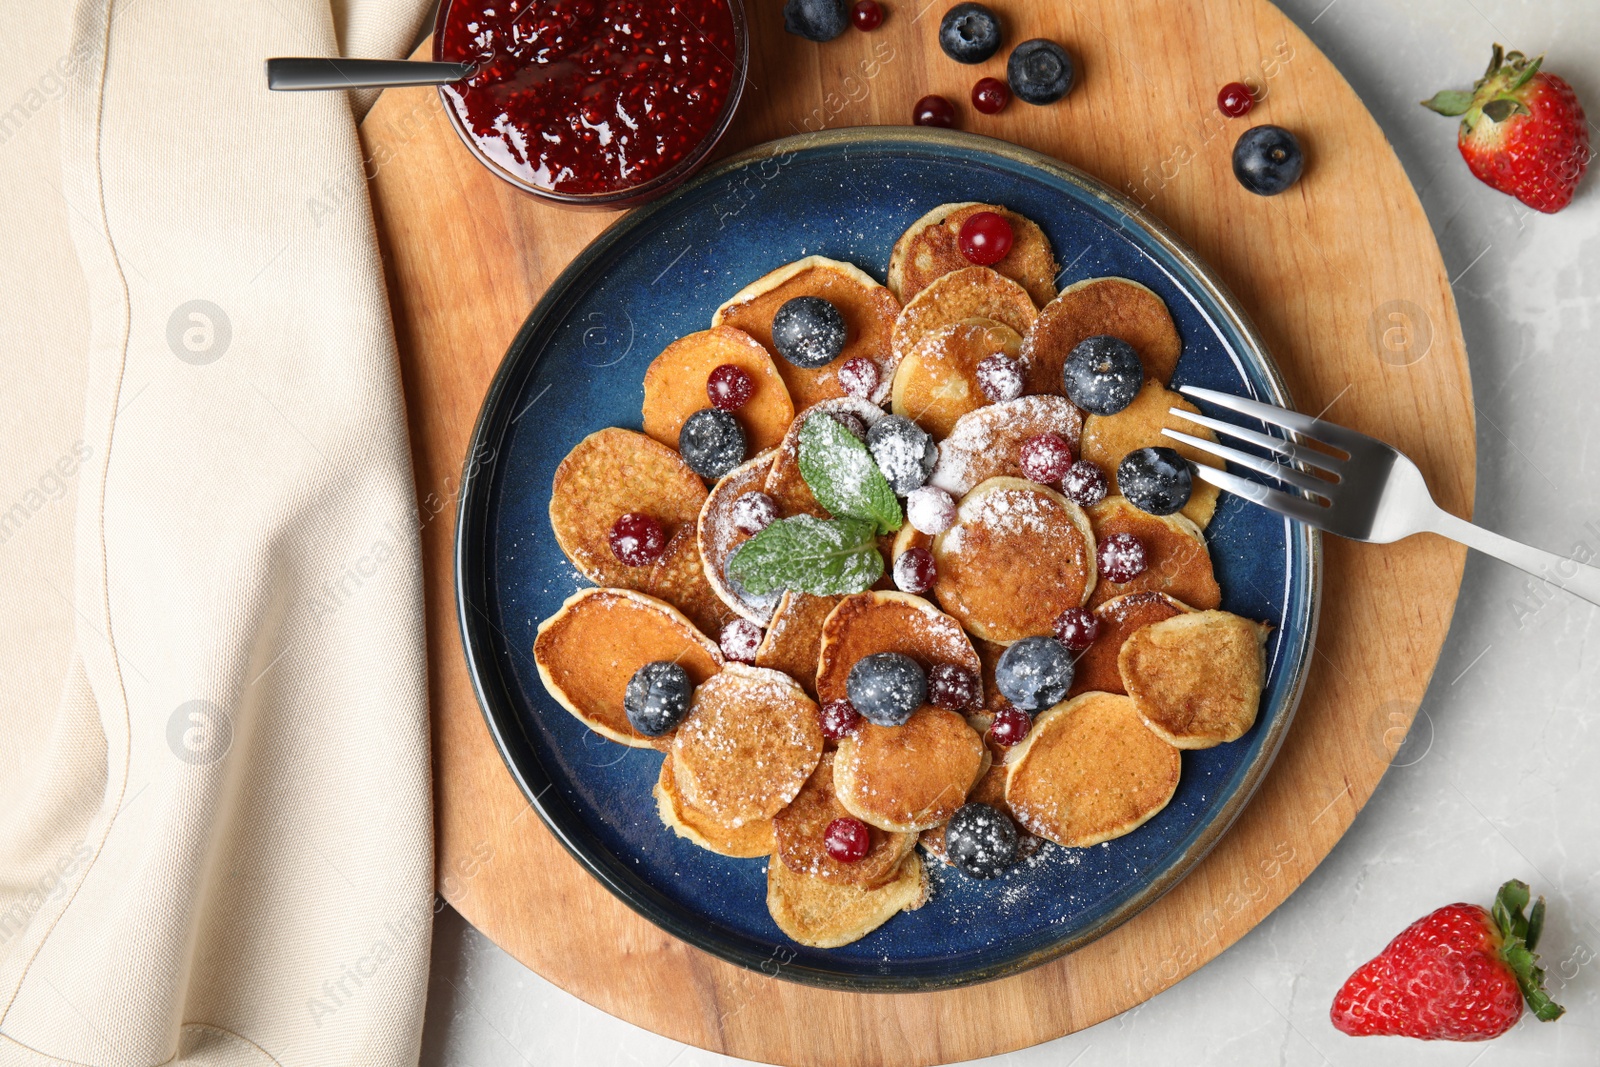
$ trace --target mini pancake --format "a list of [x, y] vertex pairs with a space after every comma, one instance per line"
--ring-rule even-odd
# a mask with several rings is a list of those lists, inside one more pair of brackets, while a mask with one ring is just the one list
[[908, 302], [936, 278], [971, 265], [958, 246], [961, 227], [972, 215], [987, 211], [1001, 215], [1012, 226], [1013, 244], [1007, 255], [992, 266], [997, 272], [1022, 284], [1036, 304], [1043, 306], [1056, 296], [1055, 280], [1059, 271], [1048, 240], [1036, 223], [1002, 206], [973, 202], [944, 204], [921, 217], [896, 241], [890, 260], [887, 283], [903, 303]]
[[1079, 409], [1061, 396], [1036, 395], [983, 407], [960, 417], [940, 445], [938, 460], [929, 482], [960, 499], [979, 483], [993, 477], [1023, 477], [1018, 456], [1023, 442], [1044, 433], [1057, 433], [1077, 450], [1084, 419]]
[[893, 562], [905, 552], [913, 548], [921, 548], [932, 551], [933, 536], [917, 530], [907, 522], [893, 537], [887, 558], [891, 571]]
[[[1005, 797], [1005, 787], [1008, 769], [1003, 762], [995, 761], [988, 766], [968, 796], [966, 803], [982, 803], [990, 805], [1015, 820]], [[921, 832], [919, 842], [925, 851], [947, 865], [950, 863], [945, 848], [944, 837], [947, 823]], [[1018, 855], [1020, 859], [1032, 854], [1042, 844], [1041, 840], [1019, 825]]]
[[999, 692], [994, 680], [998, 661], [1007, 646], [976, 637], [972, 639], [974, 647], [978, 654], [982, 667], [981, 677], [985, 696], [984, 711], [991, 713], [1010, 706], [1010, 702]]
[[635, 672], [645, 664], [665, 660], [682, 665], [695, 685], [703, 682], [721, 670], [724, 661], [717, 646], [671, 605], [632, 590], [591, 588], [579, 591], [567, 599], [560, 610], [540, 624], [533, 647], [536, 665], [545, 688], [560, 704], [596, 733], [631, 747], [657, 747], [671, 738], [649, 738], [637, 732], [628, 721], [623, 702], [626, 687]]
[[696, 687], [687, 718], [679, 725], [671, 747], [677, 786], [688, 803], [726, 827], [737, 829], [754, 820], [767, 820], [792, 801], [815, 768], [823, 747], [817, 706], [797, 683], [780, 672], [729, 662], [722, 671]]
[[818, 502], [802, 476], [799, 465], [799, 436], [805, 420], [820, 413], [850, 412], [861, 418], [869, 428], [884, 416], [884, 412], [874, 405], [853, 397], [840, 397], [821, 401], [795, 418], [778, 449], [766, 485], [766, 492], [774, 498], [782, 517], [791, 517], [798, 514], [809, 514], [821, 518], [830, 517]]
[[1025, 337], [1039, 314], [1025, 288], [988, 267], [970, 266], [938, 277], [905, 305], [893, 327], [890, 345], [896, 361], [904, 357], [924, 337], [943, 327], [974, 318], [983, 318], [999, 322]]
[[1176, 790], [1182, 765], [1179, 751], [1145, 727], [1129, 697], [1093, 691], [1055, 706], [1039, 716], [1025, 742], [1015, 747], [1007, 763], [1006, 797], [1015, 817], [1027, 831], [1066, 847], [1086, 847], [1130, 833], [1166, 806]]
[[1092, 609], [1124, 594], [1146, 591], [1163, 592], [1189, 606], [1204, 610], [1219, 607], [1221, 594], [1203, 534], [1197, 526], [1181, 514], [1154, 516], [1139, 509], [1120, 496], [1110, 496], [1086, 510], [1097, 542], [1115, 533], [1129, 533], [1139, 539], [1147, 552], [1146, 570], [1127, 583], [1117, 583], [1101, 578], [1087, 605]]
[[1127, 638], [1136, 630], [1192, 610], [1186, 605], [1163, 593], [1148, 591], [1114, 597], [1095, 608], [1094, 614], [1099, 624], [1097, 640], [1077, 658], [1074, 682], [1069, 697], [1093, 691], [1126, 694], [1118, 665], [1118, 654]]
[[[727, 325], [745, 331], [772, 353], [774, 365], [784, 380], [796, 411], [803, 411], [818, 402], [847, 395], [837, 379], [837, 371], [845, 360], [861, 356], [879, 364], [881, 385], [871, 399], [878, 405], [887, 400], [897, 358], [891, 349], [891, 331], [902, 308], [892, 292], [854, 265], [813, 255], [774, 270], [735, 294], [715, 312], [711, 326]], [[846, 324], [847, 340], [839, 358], [821, 368], [800, 368], [778, 355], [772, 342], [771, 325], [774, 315], [785, 302], [801, 296], [816, 296], [827, 300], [839, 310]]]
[[877, 828], [902, 833], [914, 833], [945, 822], [963, 803], [984, 768], [986, 752], [981, 738], [959, 713], [924, 704], [903, 726], [885, 727], [863, 720], [855, 732], [840, 740], [834, 763], [834, 783], [839, 801], [853, 816]]
[[719, 365], [733, 365], [747, 372], [755, 385], [751, 399], [732, 414], [745, 430], [749, 452], [757, 453], [777, 446], [793, 419], [794, 406], [773, 359], [764, 346], [744, 332], [725, 325], [687, 335], [671, 343], [652, 362], [644, 375], [643, 428], [647, 435], [676, 450], [682, 425], [690, 415], [710, 406], [706, 379]]
[[735, 526], [732, 516], [733, 507], [740, 497], [752, 491], [763, 491], [775, 457], [775, 452], [768, 451], [734, 469], [716, 483], [700, 511], [697, 526], [698, 549], [705, 577], [714, 593], [731, 611], [763, 628], [769, 624], [779, 598], [774, 596], [759, 597], [733, 588], [727, 579], [726, 565], [733, 552], [751, 536]]
[[894, 879], [882, 887], [869, 890], [791, 871], [785, 864], [775, 861], [768, 864], [767, 907], [775, 923], [786, 936], [801, 944], [817, 948], [837, 948], [860, 939], [903, 910], [915, 910], [928, 900], [928, 885], [921, 861], [913, 851], [903, 859]]
[[1147, 375], [1164, 383], [1170, 380], [1182, 350], [1182, 341], [1166, 305], [1158, 295], [1139, 283], [1123, 278], [1085, 279], [1066, 288], [1040, 312], [1037, 324], [1024, 344], [1023, 353], [1027, 363], [1027, 393], [1063, 393], [1062, 370], [1076, 345], [1091, 336], [1110, 335], [1129, 343], [1139, 354]]
[[976, 318], [944, 326], [923, 336], [902, 358], [897, 369], [891, 396], [891, 411], [909, 418], [938, 439], [946, 438], [962, 415], [991, 403], [979, 386], [977, 364], [996, 353], [1017, 359], [1023, 338], [1015, 330], [992, 320]]
[[736, 615], [721, 599], [708, 581], [700, 554], [697, 532], [694, 526], [682, 526], [672, 534], [662, 558], [651, 567], [648, 593], [675, 606], [706, 634], [718, 634], [723, 626]]
[[822, 639], [823, 623], [843, 598], [839, 596], [819, 596], [791, 590], [785, 592], [780, 600], [756, 653], [756, 665], [784, 672], [801, 684], [811, 696], [816, 697], [816, 670]]
[[847, 678], [858, 660], [875, 653], [899, 653], [909, 656], [926, 670], [939, 663], [953, 663], [979, 676], [981, 663], [960, 623], [923, 598], [897, 591], [869, 591], [844, 597], [824, 621], [816, 669], [817, 696], [821, 704], [847, 698]]
[[850, 817], [849, 812], [838, 802], [834, 788], [834, 752], [825, 752], [812, 775], [793, 802], [774, 817], [771, 823], [775, 837], [774, 857], [795, 872], [866, 889], [878, 888], [894, 879], [905, 857], [916, 845], [916, 835], [891, 833], [869, 826], [870, 845], [866, 855], [854, 863], [842, 863], [830, 856], [825, 843], [826, 830], [835, 819]]
[[[1171, 447], [1190, 461], [1221, 469], [1224, 465], [1221, 460], [1162, 434], [1162, 427], [1170, 427], [1215, 442], [1215, 435], [1208, 429], [1171, 414], [1168, 409], [1174, 407], [1197, 413], [1198, 409], [1180, 394], [1166, 389], [1153, 379], [1148, 379], [1129, 407], [1111, 416], [1090, 415], [1085, 419], [1081, 439], [1081, 458], [1095, 462], [1107, 473], [1112, 493], [1118, 493], [1116, 473], [1121, 460], [1131, 452], [1144, 447]], [[1195, 477], [1191, 499], [1180, 511], [1202, 529], [1208, 524], [1215, 510], [1220, 489]]]
[[1066, 608], [1084, 606], [1097, 582], [1093, 531], [1081, 508], [1051, 488], [1021, 479], [1001, 477], [982, 482], [960, 501], [957, 523], [935, 539], [933, 550], [938, 571], [933, 590], [940, 604], [974, 636], [1007, 645], [1024, 637], [1051, 634], [1055, 618]]
[[670, 752], [664, 760], [653, 792], [662, 822], [679, 836], [700, 847], [719, 854], [737, 858], [752, 858], [770, 855], [775, 847], [773, 824], [766, 820], [754, 820], [738, 828], [728, 827], [686, 802], [678, 789]]
[[1200, 749], [1235, 740], [1249, 730], [1257, 717], [1265, 671], [1264, 645], [1271, 627], [1227, 612], [1211, 610], [1180, 615], [1136, 630], [1123, 645], [1117, 660], [1122, 679], [1139, 715], [1153, 732], [1180, 749]]

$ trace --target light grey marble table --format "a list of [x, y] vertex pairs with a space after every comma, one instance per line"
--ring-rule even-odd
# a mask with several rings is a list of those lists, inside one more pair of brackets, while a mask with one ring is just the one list
[[[1453, 627], [1413, 732], [1367, 807], [1326, 861], [1282, 907], [1209, 966], [1137, 1009], [1085, 1031], [1000, 1059], [1017, 1065], [1230, 1064], [1600, 1065], [1600, 726], [1600, 610], [1560, 594], [1539, 596], [1524, 574], [1477, 555], [1469, 561]], [[1427, 210], [1451, 274], [1470, 355], [1478, 415], [1478, 522], [1565, 554], [1600, 556], [1600, 175], [1591, 173], [1573, 206], [1554, 218], [1534, 214], [1473, 180], [1453, 147], [1453, 127], [1415, 103], [1443, 87], [1464, 87], [1480, 73], [1492, 42], [1548, 55], [1551, 68], [1569, 79], [1600, 121], [1600, 5], [1594, 0], [1289, 0], [1281, 5], [1344, 72], [1393, 142]], [[1541, 952], [1567, 1017], [1551, 1025], [1524, 1020], [1513, 1033], [1485, 1046], [1346, 1038], [1327, 1022], [1328, 1003], [1345, 976], [1418, 915], [1455, 899], [1488, 903], [1501, 880], [1522, 877], [1548, 898], [1551, 913]], [[730, 1064], [738, 1062], [666, 1040], [595, 1010], [528, 971], [446, 908], [437, 920], [422, 1063], [428, 1067]]]

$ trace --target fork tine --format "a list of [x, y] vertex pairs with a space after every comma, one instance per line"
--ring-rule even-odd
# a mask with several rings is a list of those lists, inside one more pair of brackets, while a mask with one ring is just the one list
[[1343, 461], [1327, 454], [1304, 448], [1290, 442], [1216, 418], [1187, 411], [1177, 407], [1171, 407], [1169, 413], [1206, 427], [1220, 434], [1224, 434], [1269, 450], [1292, 461], [1314, 466], [1332, 473], [1337, 473]]
[[1331, 501], [1334, 484], [1279, 463], [1170, 428], [1163, 428], [1162, 434], [1182, 442], [1198, 450], [1315, 493]]
[[1352, 454], [1363, 445], [1376, 442], [1371, 438], [1352, 430], [1284, 408], [1213, 390], [1185, 385], [1179, 391], [1193, 398], [1207, 401], [1221, 407], [1304, 435]]
[[1298, 496], [1274, 489], [1228, 472], [1198, 464], [1194, 469], [1202, 480], [1259, 505], [1298, 521], [1323, 529], [1328, 519], [1330, 509]]

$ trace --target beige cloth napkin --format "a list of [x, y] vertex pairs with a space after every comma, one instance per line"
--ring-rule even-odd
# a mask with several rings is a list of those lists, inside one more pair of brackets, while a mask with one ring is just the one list
[[0, 558], [0, 940], [0, 1063], [402, 1064], [418, 1057], [433, 898], [429, 774], [417, 520], [394, 343], [350, 100], [339, 94], [268, 94], [261, 59], [280, 54], [403, 55], [426, 7], [412, 0], [265, 0], [247, 5], [198, 0], [47, 0], [9, 5], [0, 44]]

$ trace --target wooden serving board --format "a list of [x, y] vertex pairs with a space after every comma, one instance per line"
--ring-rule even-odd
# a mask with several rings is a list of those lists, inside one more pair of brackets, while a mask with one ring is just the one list
[[[1465, 551], [1431, 536], [1379, 548], [1329, 539], [1320, 632], [1304, 701], [1275, 766], [1237, 825], [1183, 883], [1129, 923], [1075, 954], [1007, 980], [941, 993], [867, 996], [817, 990], [725, 964], [666, 935], [613, 897], [571, 859], [533, 813], [495, 752], [469, 683], [456, 623], [451, 564], [455, 498], [471, 428], [494, 369], [537, 297], [572, 257], [615, 217], [551, 209], [497, 181], [456, 138], [432, 89], [389, 90], [362, 126], [404, 377], [422, 520], [435, 768], [439, 891], [480, 930], [541, 975], [603, 1010], [676, 1040], [753, 1060], [812, 1065], [931, 1064], [998, 1054], [1082, 1029], [1139, 1003], [1208, 962], [1277, 906], [1329, 851], [1373, 791], [1417, 708], [1448, 630]], [[999, 117], [978, 116], [966, 101], [976, 77], [1003, 74], [1005, 52], [979, 67], [959, 67], [936, 48], [941, 2], [888, 0], [884, 26], [818, 46], [784, 34], [777, 0], [751, 0], [752, 54], [748, 95], [721, 153], [804, 130], [908, 121], [914, 100], [931, 91], [957, 102], [962, 127], [1055, 155], [1136, 196], [1219, 272], [1259, 327], [1301, 407], [1387, 439], [1415, 457], [1445, 508], [1469, 514], [1475, 479], [1474, 409], [1465, 352], [1446, 272], [1420, 203], [1381, 131], [1337, 70], [1280, 11], [1262, 0], [995, 0], [1011, 43], [1042, 35], [1066, 44], [1080, 63], [1079, 85], [1064, 103], [1039, 109], [1016, 101]], [[1309, 152], [1306, 178], [1286, 195], [1267, 200], [1244, 193], [1231, 175], [1231, 148], [1240, 131], [1262, 121], [1295, 129]], [[1267, 96], [1247, 120], [1223, 120], [1213, 109], [1218, 87], [1239, 78], [1265, 87]]]

